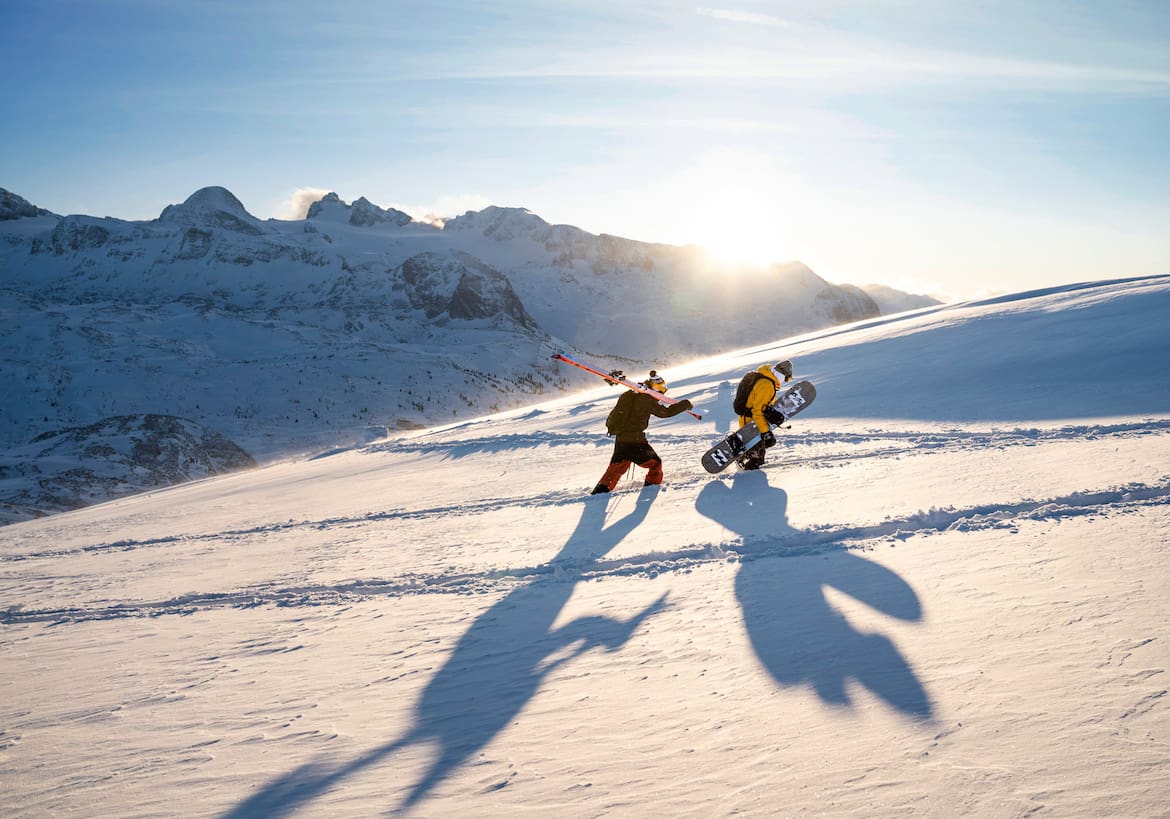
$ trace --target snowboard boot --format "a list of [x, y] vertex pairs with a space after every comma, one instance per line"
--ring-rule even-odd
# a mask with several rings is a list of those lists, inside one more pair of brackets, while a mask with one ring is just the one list
[[764, 454], [761, 448], [754, 448], [736, 460], [742, 470], [758, 470], [764, 464]]

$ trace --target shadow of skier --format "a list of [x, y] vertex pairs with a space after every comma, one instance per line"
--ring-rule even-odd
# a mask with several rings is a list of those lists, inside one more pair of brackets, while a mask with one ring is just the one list
[[[894, 572], [851, 551], [843, 549], [800, 558], [752, 560], [749, 552], [736, 577], [736, 592], [747, 632], [757, 656], [775, 680], [786, 687], [808, 683], [827, 704], [850, 707], [849, 683], [854, 680], [905, 716], [930, 720], [934, 715], [930, 697], [894, 643], [883, 634], [859, 632], [826, 598], [825, 587], [833, 588], [889, 616], [908, 621], [921, 620], [921, 606], [913, 589]], [[789, 537], [799, 544], [799, 533], [786, 522], [787, 495], [782, 489], [769, 487], [765, 472], [755, 471], [735, 474], [732, 488], [723, 482], [709, 483], [695, 502], [698, 511], [751, 542]]]
[[[527, 583], [504, 596], [475, 620], [421, 694], [411, 729], [403, 736], [339, 766], [326, 762], [310, 763], [268, 784], [262, 791], [236, 807], [228, 817], [269, 816], [290, 813], [355, 774], [412, 745], [429, 744], [436, 750], [433, 760], [399, 806], [399, 813], [412, 807], [508, 726], [539, 690], [543, 681], [552, 671], [593, 648], [618, 650], [646, 619], [665, 608], [665, 595], [625, 621], [601, 616], [583, 617], [553, 629], [553, 624], [576, 587], [573, 581], [548, 579]], [[602, 495], [588, 499], [576, 529], [552, 563], [562, 563], [571, 572], [585, 570], [643, 522], [658, 492], [658, 486], [642, 490], [630, 514], [605, 527], [606, 499]]]

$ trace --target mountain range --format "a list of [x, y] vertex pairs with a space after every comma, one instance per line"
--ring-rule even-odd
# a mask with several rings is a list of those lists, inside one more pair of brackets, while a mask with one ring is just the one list
[[[776, 338], [938, 303], [888, 288], [830, 284], [801, 263], [742, 268], [715, 263], [698, 247], [646, 243], [549, 223], [524, 208], [487, 207], [433, 225], [361, 198], [349, 204], [332, 192], [312, 204], [303, 220], [258, 219], [225, 187], [206, 187], [148, 221], [57, 214], [0, 188], [1, 374], [8, 386], [0, 400], [0, 493], [8, 520], [83, 505], [103, 493], [46, 491], [46, 485], [82, 486], [102, 453], [113, 447], [130, 464], [159, 441], [117, 435], [81, 448], [83, 463], [48, 457], [30, 442], [60, 435], [76, 443], [80, 429], [105, 436], [111, 428], [155, 429], [146, 416], [161, 418], [195, 436], [223, 435], [261, 463], [372, 439], [390, 430], [416, 428], [514, 407], [579, 386], [587, 376], [557, 368], [550, 354], [566, 350], [611, 367], [670, 366], [696, 357], [772, 341]], [[131, 470], [114, 496], [154, 485]], [[196, 478], [216, 459], [189, 457]]]

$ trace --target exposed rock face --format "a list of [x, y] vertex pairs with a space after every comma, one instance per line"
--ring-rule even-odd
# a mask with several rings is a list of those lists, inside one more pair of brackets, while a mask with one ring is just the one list
[[100, 248], [106, 244], [111, 236], [109, 230], [102, 225], [94, 223], [91, 217], [79, 216], [68, 216], [60, 221], [52, 231], [51, 244], [53, 252], [58, 255], [72, 254], [83, 250]]
[[205, 257], [212, 247], [214, 236], [212, 231], [189, 226], [183, 233], [180, 248], [176, 258], [190, 260], [199, 259]]
[[401, 226], [409, 223], [413, 220], [407, 213], [393, 209], [383, 209], [369, 202], [365, 197], [361, 197], [353, 203], [349, 220], [350, 224], [357, 226], [369, 226], [379, 224], [388, 223]]
[[50, 211], [34, 206], [23, 198], [3, 188], [0, 188], [0, 221], [13, 220], [23, 218], [50, 215]]
[[459, 252], [449, 254], [426, 252], [405, 260], [396, 273], [401, 277], [401, 285], [412, 308], [424, 311], [430, 320], [444, 313], [455, 319], [473, 320], [504, 316], [526, 329], [537, 329], [537, 323], [527, 312], [506, 276], [468, 254]]
[[192, 421], [173, 416], [146, 414], [109, 417], [93, 424], [42, 434], [28, 445], [0, 457], [0, 484], [9, 489], [0, 500], [0, 524], [72, 509], [141, 492], [256, 466], [249, 454], [227, 438]]

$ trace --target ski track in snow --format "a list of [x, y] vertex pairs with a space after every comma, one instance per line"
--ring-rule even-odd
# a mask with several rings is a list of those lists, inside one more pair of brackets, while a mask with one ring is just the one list
[[[497, 594], [522, 582], [568, 582], [634, 575], [653, 577], [666, 572], [690, 571], [699, 564], [800, 556], [841, 549], [863, 550], [917, 536], [944, 532], [1015, 528], [1023, 521], [1056, 520], [1075, 516], [1125, 514], [1143, 507], [1170, 504], [1170, 474], [1155, 483], [1135, 483], [1048, 498], [984, 504], [962, 508], [936, 508], [870, 525], [825, 525], [775, 536], [732, 539], [720, 544], [709, 543], [606, 560], [584, 559], [554, 561], [538, 565], [468, 572], [410, 573], [390, 579], [368, 578], [333, 584], [280, 587], [270, 584], [224, 592], [194, 593], [166, 600], [71, 608], [33, 609], [14, 607], [0, 612], [0, 624], [43, 622], [62, 624], [133, 617], [150, 617], [229, 607], [242, 609], [260, 606], [309, 607], [347, 605], [369, 598], [432, 594]], [[961, 430], [941, 432], [808, 433], [786, 436], [788, 444], [813, 450], [841, 444], [872, 447], [862, 452], [809, 454], [776, 461], [770, 468], [794, 466], [830, 468], [840, 461], [893, 457], [912, 452], [1033, 446], [1043, 442], [1119, 438], [1165, 433], [1170, 427], [1170, 420], [984, 432]], [[471, 516], [518, 505], [531, 509], [589, 502], [579, 491], [559, 490], [523, 497], [486, 498], [447, 506], [285, 522], [222, 532], [97, 543], [64, 549], [4, 555], [0, 562], [47, 560], [79, 554], [124, 551], [194, 542], [227, 542], [307, 529], [323, 530], [455, 514]], [[417, 452], [423, 450], [459, 457], [517, 447], [597, 442], [596, 436], [535, 433], [498, 436], [454, 443], [449, 448], [435, 443], [387, 442], [365, 447], [365, 451]], [[676, 480], [667, 490], [719, 480], [718, 476], [701, 476]], [[691, 436], [674, 436], [676, 442]]]

